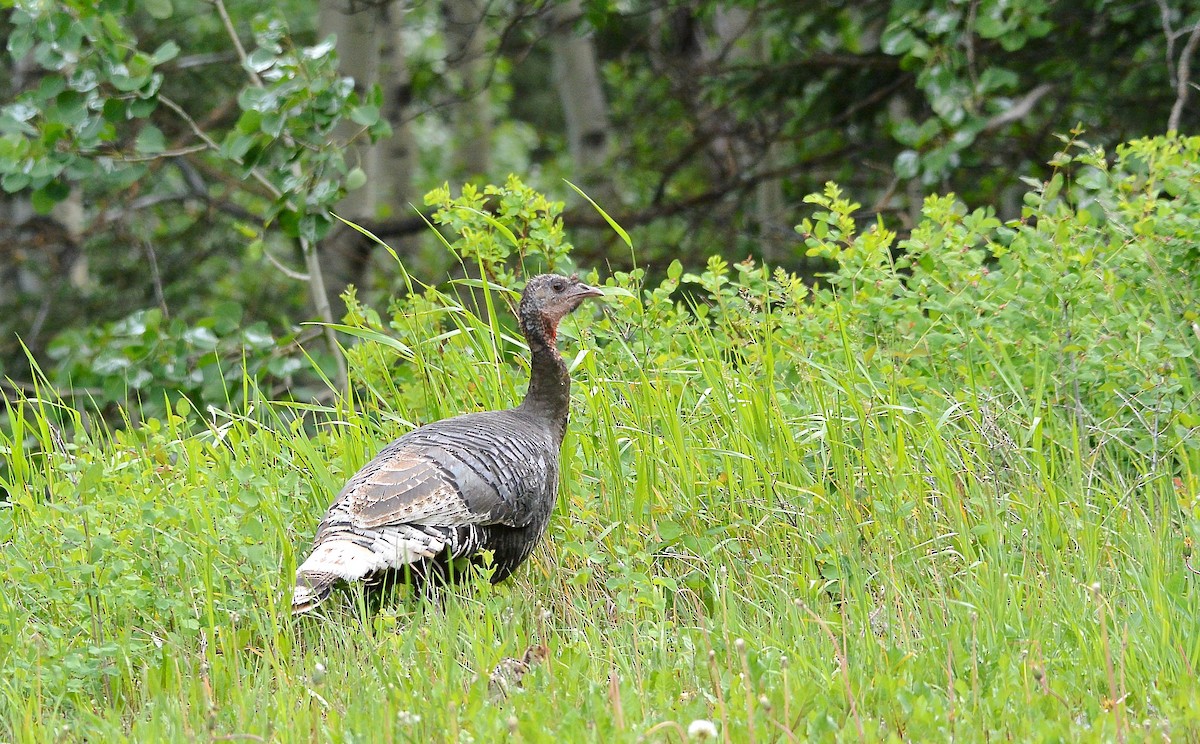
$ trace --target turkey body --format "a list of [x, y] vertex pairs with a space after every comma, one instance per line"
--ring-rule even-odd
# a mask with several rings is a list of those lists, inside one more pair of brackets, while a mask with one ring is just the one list
[[[386, 446], [347, 482], [319, 524], [311, 553], [297, 570], [292, 612], [303, 613], [323, 601], [338, 582], [377, 582], [393, 575], [418, 581], [445, 580], [461, 559], [479, 564], [485, 552], [491, 553], [492, 582], [504, 580], [529, 557], [544, 533], [557, 498], [559, 459], [569, 406], [570, 377], [554, 343], [557, 322], [585, 298], [600, 296], [599, 291], [566, 277], [544, 275], [530, 280], [521, 304], [520, 321], [531, 348], [530, 389], [521, 405], [509, 410], [474, 413], [434, 422], [409, 432]], [[530, 293], [544, 287], [547, 297]]]

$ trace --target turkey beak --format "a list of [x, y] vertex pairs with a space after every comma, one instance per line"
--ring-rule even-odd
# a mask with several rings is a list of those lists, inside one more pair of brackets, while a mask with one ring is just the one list
[[600, 289], [581, 283], [573, 287], [571, 295], [573, 299], [581, 301], [588, 298], [599, 298], [604, 297], [604, 293]]
[[603, 291], [582, 283], [575, 283], [570, 288], [568, 292], [562, 296], [560, 310], [561, 314], [558, 317], [574, 311], [582, 305], [583, 301], [589, 298], [597, 298], [604, 297]]

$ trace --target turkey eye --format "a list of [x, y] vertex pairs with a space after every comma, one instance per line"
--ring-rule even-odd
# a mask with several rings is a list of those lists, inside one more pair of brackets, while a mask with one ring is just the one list
[[558, 281], [553, 284], [553, 289], [557, 292], [561, 293], [565, 288], [564, 282]]

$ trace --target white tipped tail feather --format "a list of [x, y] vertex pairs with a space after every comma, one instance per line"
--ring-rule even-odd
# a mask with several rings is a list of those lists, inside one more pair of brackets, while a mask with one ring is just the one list
[[423, 559], [434, 557], [447, 546], [444, 541], [414, 526], [403, 525], [373, 530], [366, 534], [334, 536], [316, 546], [313, 552], [297, 570], [292, 603], [292, 614], [307, 612], [328, 597], [333, 586], [339, 581], [353, 582], [386, 569], [401, 569]]

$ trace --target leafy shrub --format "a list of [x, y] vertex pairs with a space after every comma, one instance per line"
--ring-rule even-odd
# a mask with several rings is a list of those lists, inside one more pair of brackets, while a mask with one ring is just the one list
[[970, 211], [950, 195], [927, 198], [922, 221], [909, 238], [896, 244], [894, 235], [878, 224], [859, 234], [852, 220], [855, 209], [834, 185], [808, 199], [822, 210], [798, 227], [811, 253], [836, 259], [839, 268], [827, 278], [831, 287], [818, 293], [818, 308], [836, 309], [849, 328], [854, 353], [874, 362], [867, 368], [877, 382], [905, 388], [988, 389], [1021, 403], [1030, 422], [1052, 410], [1065, 411], [1077, 422], [1078, 435], [1097, 443], [1115, 437], [1138, 453], [1166, 452], [1163, 436], [1196, 447], [1194, 404], [1198, 334], [1194, 333], [1200, 287], [1196, 245], [1200, 230], [1200, 138], [1139, 140], [1120, 147], [1111, 165], [1104, 153], [1069, 142], [1054, 162], [1054, 177], [1027, 193], [1022, 221], [1002, 226], [987, 208]]
[[[213, 405], [223, 410], [244, 409], [244, 393], [256, 396], [261, 389], [273, 396], [311, 396], [314, 392], [294, 383], [309, 380], [313, 363], [297, 345], [295, 333], [277, 340], [262, 321], [243, 326], [241, 308], [232, 302], [215, 306], [212, 316], [191, 324], [165, 319], [159, 309], [142, 310], [111, 324], [68, 331], [55, 338], [48, 351], [55, 364], [49, 372], [49, 381], [58, 389], [71, 392], [77, 405], [109, 414], [121, 410], [134, 417], [159, 417], [182, 397], [187, 399], [192, 407], [202, 411]], [[253, 381], [252, 389], [242, 389], [246, 380]]]
[[[1066, 143], [1049, 181], [1032, 185], [1022, 220], [1004, 225], [986, 208], [970, 210], [952, 195], [928, 197], [920, 224], [902, 241], [880, 222], [859, 230], [853, 203], [833, 184], [808, 199], [818, 210], [797, 227], [810, 254], [832, 259], [836, 266], [813, 290], [793, 276], [747, 262], [731, 266], [715, 255], [701, 274], [683, 274], [677, 261], [659, 287], [643, 288], [641, 271], [616, 274], [609, 283], [623, 304], [612, 316], [589, 328], [597, 345], [627, 347], [627, 354], [603, 356], [609, 379], [647, 377], [719, 357], [765, 368], [782, 391], [819, 371], [847, 367], [870, 396], [919, 405], [947, 394], [959, 400], [965, 391], [1016, 407], [1023, 427], [1046, 416], [1062, 416], [1085, 442], [1100, 446], [1112, 438], [1135, 453], [1166, 453], [1174, 442], [1195, 447], [1196, 310], [1200, 287], [1196, 245], [1200, 230], [1200, 138], [1161, 138], [1124, 144], [1112, 159], [1073, 140]], [[557, 205], [536, 198], [514, 177], [505, 187], [468, 188], [456, 199], [444, 188], [429, 194], [427, 203], [440, 205], [436, 220], [460, 235], [450, 248], [465, 261], [478, 264], [490, 281], [485, 289], [513, 302], [522, 265], [561, 265], [570, 247], [562, 242]], [[512, 324], [493, 336], [487, 322], [471, 326], [459, 300], [433, 290], [394, 302], [387, 329], [375, 317], [352, 313], [365, 328], [393, 333], [406, 351], [433, 343], [441, 354], [462, 355], [444, 369], [472, 363], [485, 369], [509, 403], [520, 388], [522, 371], [499, 361], [518, 358], [523, 346]], [[435, 364], [401, 365], [380, 406], [419, 389], [438, 415], [456, 381], [439, 377]], [[376, 346], [353, 351], [360, 378], [375, 388], [392, 370], [386, 363], [363, 368]], [[795, 400], [796, 416], [811, 408], [811, 401]], [[688, 286], [687, 303], [675, 301]], [[412, 386], [414, 370], [425, 379]]]

